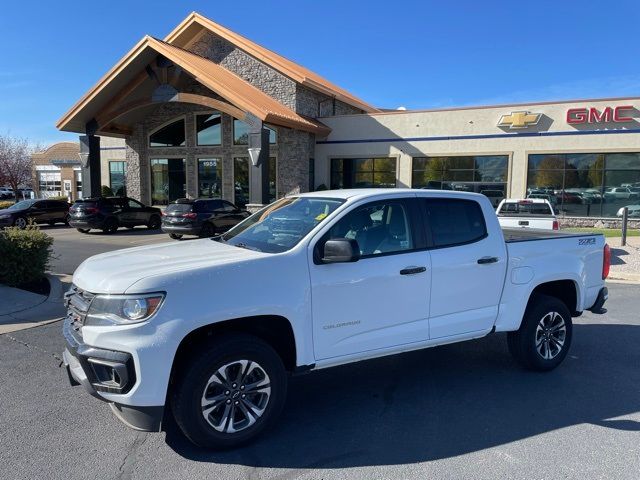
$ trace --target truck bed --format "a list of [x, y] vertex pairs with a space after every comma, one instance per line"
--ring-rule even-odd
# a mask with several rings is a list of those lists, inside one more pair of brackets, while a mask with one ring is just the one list
[[504, 239], [506, 243], [511, 243], [538, 240], [544, 240], [564, 238], [593, 236], [599, 234], [582, 233], [568, 232], [527, 228], [502, 228]]

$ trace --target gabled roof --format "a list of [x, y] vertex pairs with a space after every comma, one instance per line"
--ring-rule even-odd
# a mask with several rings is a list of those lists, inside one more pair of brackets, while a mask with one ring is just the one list
[[272, 51], [265, 48], [195, 12], [193, 12], [174, 29], [164, 40], [169, 43], [179, 47], [183, 47], [204, 29], [226, 40], [245, 52], [286, 76], [307, 87], [325, 94], [361, 110], [367, 113], [375, 113], [380, 111], [374, 107], [308, 69]]
[[85, 124], [110, 102], [115, 92], [134, 79], [159, 53], [180, 67], [205, 86], [244, 111], [249, 112], [266, 122], [312, 132], [322, 135], [327, 135], [330, 129], [318, 121], [301, 116], [272, 98], [233, 73], [209, 60], [160, 40], [146, 36], [129, 52], [59, 120], [56, 126], [61, 130], [82, 132]]

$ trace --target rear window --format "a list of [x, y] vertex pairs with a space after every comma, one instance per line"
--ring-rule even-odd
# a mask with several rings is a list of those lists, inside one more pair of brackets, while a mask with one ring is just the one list
[[184, 213], [191, 212], [193, 207], [193, 204], [187, 203], [180, 203], [178, 204], [169, 204], [166, 208], [166, 212]]
[[524, 216], [529, 215], [551, 215], [553, 214], [549, 205], [545, 203], [529, 203], [507, 202], [500, 208], [499, 214], [520, 215]]
[[487, 232], [483, 214], [480, 206], [476, 201], [460, 199], [425, 199], [428, 227], [431, 231], [432, 240], [435, 247], [445, 247], [471, 243], [486, 237]]

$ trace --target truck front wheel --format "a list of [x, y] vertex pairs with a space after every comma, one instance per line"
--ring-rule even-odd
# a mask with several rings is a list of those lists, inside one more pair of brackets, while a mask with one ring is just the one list
[[508, 334], [508, 347], [513, 357], [527, 369], [539, 371], [547, 371], [556, 368], [565, 358], [569, 350], [572, 338], [572, 322], [570, 312], [564, 303], [554, 297], [538, 294], [531, 301], [525, 313], [521, 326], [519, 330]]
[[176, 421], [183, 433], [194, 443], [202, 447], [215, 449], [235, 447], [251, 440], [273, 424], [281, 412], [286, 398], [287, 376], [281, 359], [271, 346], [256, 337], [242, 334], [230, 334], [215, 340], [215, 345], [207, 345], [195, 353], [184, 369], [176, 375], [177, 380], [171, 399], [171, 408]]

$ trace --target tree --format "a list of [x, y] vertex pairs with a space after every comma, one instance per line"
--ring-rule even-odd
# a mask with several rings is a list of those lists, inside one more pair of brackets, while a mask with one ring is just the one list
[[0, 135], [0, 185], [9, 185], [14, 191], [16, 202], [19, 200], [18, 189], [21, 185], [30, 184], [32, 179], [32, 160], [31, 156], [35, 149], [26, 139], [22, 138], [12, 137], [8, 135]]

